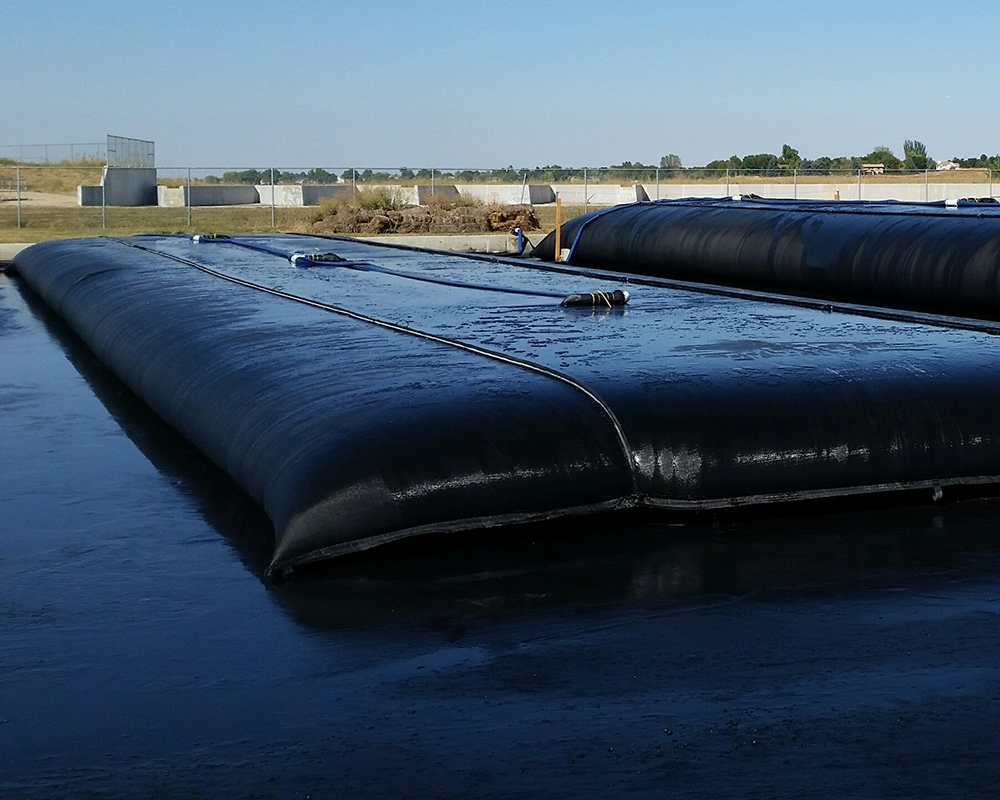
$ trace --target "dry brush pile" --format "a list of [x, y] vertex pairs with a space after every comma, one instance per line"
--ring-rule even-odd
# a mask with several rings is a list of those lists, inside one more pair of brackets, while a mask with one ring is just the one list
[[407, 206], [401, 201], [398, 193], [390, 189], [363, 189], [353, 198], [333, 198], [321, 202], [311, 221], [311, 231], [318, 233], [357, 234], [408, 234], [425, 233], [436, 234], [510, 232], [515, 226], [527, 231], [538, 230], [539, 222], [531, 205], [485, 204], [473, 198], [433, 195], [424, 206]]

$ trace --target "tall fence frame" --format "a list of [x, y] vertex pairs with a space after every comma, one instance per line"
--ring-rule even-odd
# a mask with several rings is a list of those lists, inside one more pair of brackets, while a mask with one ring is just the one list
[[109, 168], [137, 168], [150, 169], [155, 168], [155, 145], [152, 141], [109, 135], [107, 136], [106, 155], [106, 163]]

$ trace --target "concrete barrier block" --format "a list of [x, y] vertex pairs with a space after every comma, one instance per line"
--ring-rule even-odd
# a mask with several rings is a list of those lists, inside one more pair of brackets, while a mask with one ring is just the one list
[[175, 188], [163, 186], [157, 186], [157, 192], [158, 206], [173, 208], [185, 206], [185, 193], [182, 187]]
[[426, 204], [427, 200], [432, 194], [442, 196], [449, 199], [457, 199], [460, 194], [457, 186], [446, 184], [436, 184], [433, 188], [429, 185], [420, 185], [416, 186], [417, 204], [422, 205]]
[[485, 203], [518, 204], [542, 204], [554, 202], [556, 198], [551, 185], [483, 184], [467, 184], [457, 186], [459, 193], [464, 196], [474, 197]]
[[101, 186], [89, 186], [81, 185], [77, 187], [77, 201], [79, 206], [102, 206], [103, 191]]
[[584, 205], [585, 196], [588, 205], [601, 206], [619, 205], [625, 202], [635, 202], [639, 186], [624, 186], [617, 184], [588, 184], [586, 188], [581, 184], [556, 184], [552, 186], [553, 193], [561, 197], [564, 204], [577, 205]]
[[347, 185], [302, 185], [302, 199], [303, 205], [316, 205], [322, 199], [340, 196], [349, 198], [352, 193], [352, 187]]
[[101, 183], [98, 187], [79, 186], [77, 194], [78, 204], [83, 205], [131, 206], [155, 206], [158, 202], [156, 175], [156, 169], [124, 168], [104, 167]]
[[620, 194], [620, 203], [629, 203], [648, 200], [649, 198], [642, 184], [637, 184], [627, 187], [622, 187]]
[[102, 181], [106, 192], [106, 205], [115, 206], [151, 206], [157, 204], [157, 196], [156, 169], [150, 169], [105, 167]]
[[257, 204], [259, 200], [259, 196], [255, 187], [248, 185], [194, 185], [183, 188], [186, 198], [188, 189], [190, 189], [190, 205], [195, 206], [219, 206]]
[[258, 196], [258, 202], [263, 205], [274, 205], [280, 207], [299, 207], [304, 205], [303, 186], [296, 184], [285, 185], [279, 184], [273, 186], [269, 185], [258, 185], [254, 187]]

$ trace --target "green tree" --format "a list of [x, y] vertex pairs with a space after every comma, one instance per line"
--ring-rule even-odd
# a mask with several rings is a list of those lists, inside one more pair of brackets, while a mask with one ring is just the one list
[[904, 165], [906, 169], [925, 170], [932, 168], [935, 164], [933, 160], [927, 155], [926, 147], [922, 142], [915, 140], [905, 140], [903, 144], [904, 158]]
[[802, 171], [814, 174], [829, 174], [833, 166], [833, 160], [829, 157], [824, 156], [813, 160], [803, 160], [800, 166]]
[[224, 173], [222, 179], [224, 183], [258, 184], [261, 183], [261, 173], [257, 170], [251, 169], [242, 171], [228, 171]]
[[782, 153], [778, 161], [779, 165], [784, 169], [789, 170], [796, 170], [801, 166], [802, 160], [797, 150], [789, 145], [785, 143], [782, 148]]
[[779, 160], [777, 156], [773, 154], [762, 153], [764, 154], [748, 155], [742, 159], [741, 168], [742, 172], [751, 172], [768, 176], [777, 174], [779, 169]]
[[726, 159], [722, 159], [714, 160], [708, 163], [705, 168], [708, 169], [719, 169], [723, 170], [728, 169], [732, 171], [741, 169], [742, 164], [742, 160], [738, 155], [734, 155]]
[[861, 160], [865, 163], [882, 164], [885, 169], [890, 170], [898, 170], [903, 168], [903, 162], [895, 156], [889, 148], [885, 146], [877, 146], [868, 154], [863, 156]]
[[337, 183], [337, 176], [321, 168], [313, 168], [304, 174], [304, 179], [310, 183], [321, 184]]

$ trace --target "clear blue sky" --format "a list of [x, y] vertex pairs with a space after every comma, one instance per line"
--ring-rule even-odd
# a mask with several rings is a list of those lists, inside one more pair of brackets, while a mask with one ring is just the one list
[[734, 155], [779, 151], [787, 141], [805, 157], [863, 154], [882, 144], [900, 155], [904, 138], [920, 139], [935, 158], [1000, 153], [1000, 107], [994, 89], [1000, 65], [1000, 7], [994, 0], [825, 2], [774, 0], [485, 2], [338, 0], [120, 2], [108, 0], [6, 0], [0, 13], [0, 144], [100, 141], [106, 133], [154, 139], [161, 166], [401, 166], [604, 165], [630, 159], [651, 163], [673, 152], [688, 166]]

